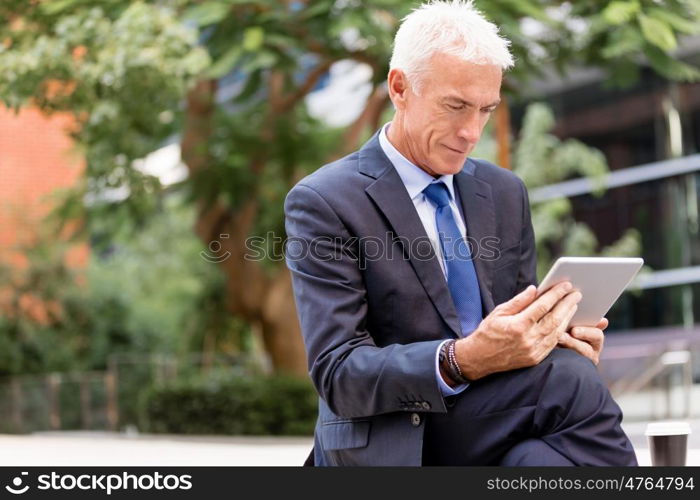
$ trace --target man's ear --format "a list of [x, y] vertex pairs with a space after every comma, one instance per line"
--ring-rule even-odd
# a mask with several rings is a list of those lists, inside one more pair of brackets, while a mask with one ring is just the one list
[[406, 75], [401, 69], [394, 68], [389, 71], [387, 80], [387, 84], [390, 98], [394, 106], [397, 110], [405, 108], [406, 104], [407, 93], [409, 89], [409, 84]]

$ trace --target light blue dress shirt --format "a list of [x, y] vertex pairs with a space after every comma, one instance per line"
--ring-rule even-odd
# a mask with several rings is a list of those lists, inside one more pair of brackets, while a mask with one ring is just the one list
[[[466, 228], [458, 207], [453, 184], [453, 175], [445, 175], [435, 178], [405, 158], [393, 145], [389, 140], [386, 133], [391, 123], [387, 123], [383, 126], [379, 135], [379, 141], [381, 148], [395, 168], [401, 179], [414, 205], [440, 263], [445, 278], [447, 278], [447, 268], [443, 258], [441, 246], [439, 240], [436, 219], [436, 207], [423, 195], [423, 190], [430, 184], [436, 182], [442, 182], [447, 186], [450, 196], [450, 206], [462, 237], [466, 237]], [[438, 383], [443, 396], [458, 394], [467, 388], [468, 384], [459, 385], [453, 388], [446, 384], [439, 372], [439, 352], [444, 342], [437, 349], [435, 359], [435, 370]]]

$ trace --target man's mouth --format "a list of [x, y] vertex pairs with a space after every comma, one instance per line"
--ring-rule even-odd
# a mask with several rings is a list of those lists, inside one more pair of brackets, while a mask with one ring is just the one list
[[450, 147], [446, 145], [444, 145], [446, 148], [456, 153], [464, 155], [466, 154], [466, 151], [464, 151]]

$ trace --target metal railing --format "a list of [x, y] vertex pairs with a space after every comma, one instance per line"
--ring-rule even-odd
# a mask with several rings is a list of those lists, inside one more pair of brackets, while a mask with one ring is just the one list
[[141, 419], [139, 406], [144, 392], [155, 386], [160, 386], [188, 376], [216, 369], [242, 374], [249, 373], [253, 370], [249, 361], [244, 358], [236, 359], [193, 353], [184, 358], [155, 354], [119, 354], [111, 356], [106, 371], [67, 372], [11, 376], [0, 378], [0, 433], [23, 433], [48, 430], [107, 430], [114, 431], [127, 427], [138, 427]]

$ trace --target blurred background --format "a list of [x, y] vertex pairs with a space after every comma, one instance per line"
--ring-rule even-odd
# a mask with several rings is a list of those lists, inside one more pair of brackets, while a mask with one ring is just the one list
[[[356, 149], [393, 115], [385, 84], [393, 36], [401, 18], [421, 2], [399, 0], [244, 1], [0, 0], [0, 441], [9, 451], [3, 465], [102, 464], [301, 464], [310, 448], [316, 409], [283, 253], [283, 200], [293, 183], [319, 167]], [[700, 243], [698, 223], [700, 180], [700, 0], [640, 0], [479, 0], [475, 3], [512, 43], [517, 66], [504, 77], [503, 99], [474, 154], [517, 172], [528, 185], [538, 249], [540, 278], [561, 255], [642, 255], [645, 270], [614, 306], [600, 370], [625, 413], [625, 425], [642, 454], [646, 447], [642, 426], [656, 419], [700, 420]]]

